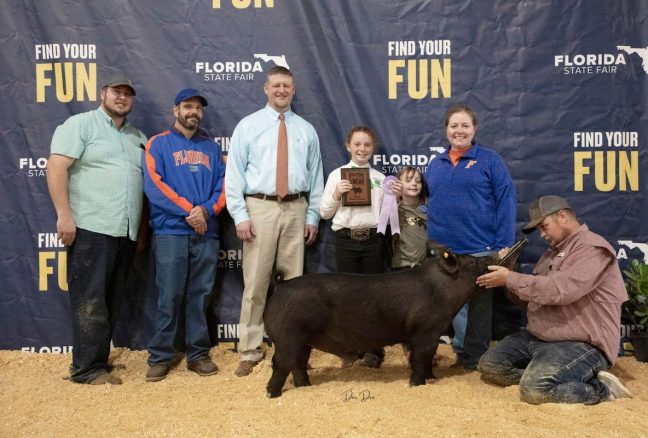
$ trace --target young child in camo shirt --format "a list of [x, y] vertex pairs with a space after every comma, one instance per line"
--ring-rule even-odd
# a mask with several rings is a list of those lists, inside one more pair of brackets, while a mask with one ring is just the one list
[[401, 200], [398, 207], [398, 212], [400, 228], [400, 233], [393, 237], [394, 252], [392, 258], [392, 270], [399, 270], [408, 269], [418, 265], [425, 259], [427, 248], [427, 188], [420, 171], [416, 167], [404, 166], [397, 175], [402, 184]]

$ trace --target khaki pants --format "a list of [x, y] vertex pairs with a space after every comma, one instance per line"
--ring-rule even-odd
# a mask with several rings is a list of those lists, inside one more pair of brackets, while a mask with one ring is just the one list
[[243, 242], [243, 266], [244, 288], [240, 314], [238, 350], [242, 360], [258, 361], [262, 359], [262, 352], [260, 348], [264, 334], [263, 313], [271, 277], [274, 268], [284, 273], [286, 280], [303, 274], [303, 264], [305, 247], [304, 232], [306, 214], [308, 205], [306, 199], [302, 197], [292, 202], [284, 203], [247, 197], [245, 202], [256, 236], [251, 243]]

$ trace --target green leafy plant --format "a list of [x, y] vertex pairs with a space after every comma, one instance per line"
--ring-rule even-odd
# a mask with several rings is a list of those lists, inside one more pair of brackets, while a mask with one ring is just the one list
[[648, 332], [648, 265], [640, 262], [637, 260], [632, 260], [628, 269], [624, 270], [625, 278], [625, 284], [629, 299], [623, 305], [624, 313], [631, 322], [636, 326], [634, 330], [639, 331]]

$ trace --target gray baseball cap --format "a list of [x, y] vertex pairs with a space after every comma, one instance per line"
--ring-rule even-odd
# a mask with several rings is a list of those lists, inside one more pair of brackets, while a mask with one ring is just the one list
[[112, 74], [106, 75], [105, 79], [104, 84], [102, 88], [108, 87], [123, 86], [128, 86], [132, 91], [133, 96], [135, 96], [136, 92], [133, 85], [131, 80], [122, 72], [117, 72]]
[[523, 227], [522, 231], [527, 234], [532, 232], [540, 223], [547, 216], [563, 209], [571, 209], [571, 208], [565, 199], [561, 197], [553, 195], [548, 195], [539, 198], [532, 203], [529, 208], [529, 222]]

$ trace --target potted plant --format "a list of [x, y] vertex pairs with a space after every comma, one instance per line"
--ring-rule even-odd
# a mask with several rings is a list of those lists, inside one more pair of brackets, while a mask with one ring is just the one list
[[625, 284], [629, 299], [623, 305], [623, 311], [625, 315], [634, 327], [631, 331], [629, 337], [630, 337], [637, 360], [644, 362], [648, 362], [648, 265], [637, 260], [632, 260], [627, 270], [624, 271], [625, 277]]

